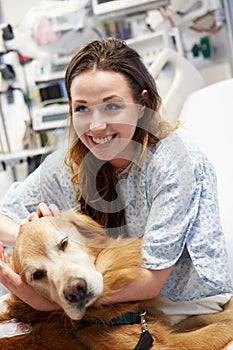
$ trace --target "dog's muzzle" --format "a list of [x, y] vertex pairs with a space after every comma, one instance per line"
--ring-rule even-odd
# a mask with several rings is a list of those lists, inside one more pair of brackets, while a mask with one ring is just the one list
[[87, 285], [86, 281], [82, 278], [74, 278], [69, 281], [69, 282], [65, 287], [63, 290], [63, 293], [66, 300], [70, 303], [78, 303], [85, 300], [87, 296]]

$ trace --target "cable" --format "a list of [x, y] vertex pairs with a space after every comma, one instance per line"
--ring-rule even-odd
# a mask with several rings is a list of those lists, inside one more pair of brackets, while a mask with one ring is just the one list
[[[3, 128], [4, 137], [5, 137], [7, 148], [7, 150], [10, 154], [11, 152], [11, 148], [8, 135], [7, 129], [5, 121], [5, 117], [3, 112], [1, 98], [1, 94], [0, 97], [0, 115]], [[11, 167], [12, 171], [13, 179], [15, 182], [17, 179], [15, 168], [16, 167]], [[1, 140], [1, 145], [3, 151], [3, 145]]]

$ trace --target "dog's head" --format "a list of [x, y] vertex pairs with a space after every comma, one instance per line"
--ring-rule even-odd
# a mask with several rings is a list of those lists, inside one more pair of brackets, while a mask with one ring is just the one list
[[[113, 293], [118, 291], [126, 284], [138, 277], [140, 270], [139, 264], [141, 257], [141, 243], [140, 239], [111, 238], [107, 236], [106, 231], [88, 216], [70, 210], [63, 213], [61, 217], [44, 217], [25, 224], [21, 226], [12, 256], [12, 269], [20, 275], [22, 279], [35, 290], [38, 294], [59, 305], [72, 320], [82, 319], [87, 307], [91, 305], [98, 299], [95, 305], [107, 304]], [[23, 312], [19, 311], [19, 305], [14, 302], [9, 307], [12, 311], [11, 316], [19, 318]]]
[[86, 216], [81, 214], [69, 212], [65, 214], [60, 218], [52, 217], [47, 217], [41, 218], [21, 226], [12, 256], [12, 266], [15, 271], [20, 274], [22, 278], [26, 283], [34, 288], [39, 294], [61, 306], [67, 315], [72, 319], [80, 319], [83, 315], [87, 306], [89, 306], [103, 291], [103, 278], [101, 273], [95, 269], [95, 252], [99, 249], [88, 246], [86, 240], [90, 241], [90, 235], [94, 236], [93, 245], [96, 246], [101, 245], [106, 237], [105, 231], [98, 226], [95, 222]]

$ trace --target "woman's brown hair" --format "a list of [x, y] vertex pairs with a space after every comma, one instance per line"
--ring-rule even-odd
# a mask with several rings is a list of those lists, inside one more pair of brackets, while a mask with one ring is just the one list
[[[69, 114], [72, 119], [72, 100], [70, 92], [71, 85], [75, 77], [80, 74], [94, 69], [98, 70], [116, 72], [124, 75], [131, 89], [133, 98], [136, 104], [140, 104], [146, 107], [143, 117], [139, 119], [133, 139], [137, 144], [142, 145], [145, 151], [149, 143], [156, 144], [159, 138], [166, 136], [170, 129], [167, 123], [160, 123], [158, 112], [161, 102], [156, 86], [155, 81], [142, 61], [138, 52], [131, 48], [124, 42], [118, 39], [110, 38], [109, 39], [95, 40], [87, 44], [74, 54], [67, 68], [65, 78], [65, 83], [69, 104]], [[73, 176], [71, 180], [77, 193], [77, 201], [81, 206], [81, 210], [92, 217], [101, 225], [109, 230], [110, 235], [126, 234], [126, 221], [124, 213], [124, 207], [119, 194], [116, 190], [117, 177], [109, 163], [98, 160], [86, 147], [75, 134], [74, 135], [66, 157], [66, 163], [71, 168]], [[142, 90], [147, 90], [148, 94], [148, 98], [142, 98]]]

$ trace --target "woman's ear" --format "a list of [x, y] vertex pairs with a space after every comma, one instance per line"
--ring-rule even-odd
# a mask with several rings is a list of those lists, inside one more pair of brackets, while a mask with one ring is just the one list
[[145, 88], [141, 93], [142, 100], [147, 100], [148, 98], [148, 92]]
[[142, 100], [141, 104], [139, 108], [139, 112], [138, 119], [140, 119], [144, 114], [145, 109], [146, 107], [146, 103], [145, 103], [148, 98], [148, 92], [145, 88], [141, 93]]

